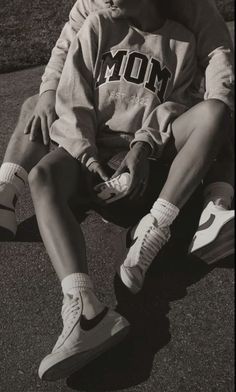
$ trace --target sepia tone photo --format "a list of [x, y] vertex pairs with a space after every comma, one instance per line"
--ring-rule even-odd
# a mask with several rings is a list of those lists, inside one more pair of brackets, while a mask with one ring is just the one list
[[59, 0], [11, 1], [1, 0], [0, 24], [0, 273], [2, 285], [0, 315], [0, 391], [9, 392], [146, 392], [234, 392], [234, 58], [234, 2], [230, 0]]

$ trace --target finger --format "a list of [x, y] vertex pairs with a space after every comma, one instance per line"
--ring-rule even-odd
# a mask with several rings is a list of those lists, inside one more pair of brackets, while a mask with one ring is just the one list
[[101, 178], [104, 182], [105, 181], [109, 180], [109, 178], [108, 174], [103, 167], [99, 165], [97, 168], [97, 173]]
[[145, 188], [147, 183], [146, 178], [146, 177], [143, 173], [138, 170], [133, 170], [132, 167], [130, 171], [131, 181], [129, 187], [127, 190], [127, 195], [132, 199], [137, 197], [135, 196], [140, 196], [141, 191]]
[[128, 189], [128, 191], [130, 194], [133, 190], [138, 184], [138, 179], [137, 174], [133, 169], [132, 167], [130, 170], [130, 181]]
[[49, 134], [47, 121], [45, 117], [46, 116], [42, 116], [41, 121], [41, 128], [42, 132], [43, 140], [44, 145], [48, 145], [49, 143]]
[[24, 130], [24, 134], [29, 134], [31, 131], [33, 121], [35, 117], [33, 115], [29, 120]]
[[48, 130], [50, 131], [51, 126], [54, 122], [56, 119], [56, 113], [54, 112], [47, 115], [47, 122]]
[[30, 135], [30, 141], [35, 141], [37, 138], [38, 130], [40, 129], [41, 121], [40, 117], [35, 117], [32, 123]]
[[120, 175], [126, 171], [127, 171], [127, 169], [126, 164], [122, 162], [120, 166], [119, 167], [112, 176], [111, 179], [118, 177]]
[[148, 164], [144, 173], [142, 183], [142, 190], [140, 196], [144, 196], [143, 195], [147, 189], [149, 182], [149, 177], [150, 171], [149, 164]]
[[137, 187], [138, 185], [137, 186], [136, 182], [132, 182], [127, 189], [125, 193], [125, 196], [128, 196], [130, 199], [130, 197], [133, 193]]

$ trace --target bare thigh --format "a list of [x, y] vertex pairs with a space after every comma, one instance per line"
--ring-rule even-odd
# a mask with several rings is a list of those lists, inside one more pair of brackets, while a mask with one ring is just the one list
[[172, 126], [172, 135], [173, 139], [172, 142], [176, 152], [180, 151], [181, 149], [194, 131], [206, 133], [218, 136], [217, 141], [218, 139], [219, 144], [222, 144], [225, 138], [228, 140], [229, 133], [231, 128], [230, 121], [223, 110], [222, 103], [219, 102], [219, 104], [213, 100], [209, 100], [201, 102], [185, 112], [173, 121]]
[[41, 138], [33, 143], [29, 139], [29, 135], [25, 135], [24, 131], [28, 122], [32, 116], [36, 105], [38, 101], [38, 94], [28, 98], [22, 105], [20, 113], [16, 127], [12, 135], [7, 147], [4, 158], [4, 162], [8, 162], [15, 163], [21, 166], [28, 172], [35, 166], [44, 155], [48, 153], [49, 147], [44, 145]]

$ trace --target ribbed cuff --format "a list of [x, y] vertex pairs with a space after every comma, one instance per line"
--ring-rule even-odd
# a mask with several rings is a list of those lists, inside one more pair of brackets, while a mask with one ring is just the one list
[[159, 226], [170, 226], [175, 219], [179, 213], [179, 208], [164, 199], [158, 198], [156, 202], [154, 203], [152, 208], [150, 212], [155, 217], [157, 221]]
[[39, 95], [41, 95], [45, 92], [51, 90], [55, 91], [56, 92], [58, 86], [59, 80], [56, 79], [56, 80], [42, 82], [40, 86]]
[[63, 279], [61, 283], [62, 289], [64, 295], [66, 294], [72, 290], [76, 289], [81, 290], [93, 290], [93, 284], [88, 274], [82, 273], [74, 273], [67, 276]]

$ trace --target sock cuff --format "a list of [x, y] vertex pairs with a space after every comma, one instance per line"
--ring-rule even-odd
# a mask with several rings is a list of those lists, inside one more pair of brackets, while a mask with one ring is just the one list
[[154, 204], [150, 212], [156, 218], [159, 225], [171, 225], [172, 223], [179, 213], [179, 208], [171, 203], [161, 198], [158, 198]]
[[24, 168], [17, 164], [9, 162], [5, 162], [1, 165], [0, 172], [0, 182], [5, 183], [9, 183], [13, 185], [18, 193], [20, 193], [23, 187], [27, 184], [28, 180], [28, 174], [26, 170]]
[[63, 279], [61, 283], [62, 289], [64, 295], [68, 293], [70, 291], [75, 289], [84, 290], [93, 290], [93, 284], [88, 274], [82, 273], [74, 273], [67, 276]]

